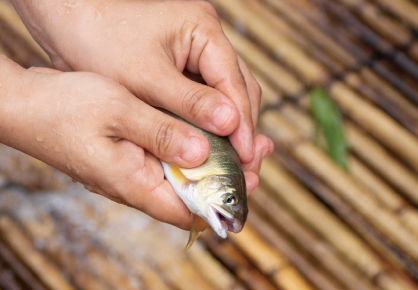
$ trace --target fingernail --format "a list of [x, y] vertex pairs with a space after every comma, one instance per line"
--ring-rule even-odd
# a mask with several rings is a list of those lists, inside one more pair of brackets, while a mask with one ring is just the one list
[[218, 129], [222, 129], [225, 124], [230, 117], [232, 110], [230, 106], [225, 104], [222, 104], [215, 109], [212, 116], [212, 124]]
[[201, 153], [201, 142], [199, 138], [194, 136], [190, 138], [189, 138], [184, 148], [184, 150], [182, 155], [182, 159], [190, 162], [195, 160]]

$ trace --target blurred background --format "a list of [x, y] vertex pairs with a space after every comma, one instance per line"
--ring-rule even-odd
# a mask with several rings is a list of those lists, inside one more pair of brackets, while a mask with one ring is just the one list
[[[418, 289], [418, 1], [409, 0], [211, 0], [220, 15], [223, 28], [236, 50], [250, 67], [263, 89], [263, 94], [258, 131], [272, 138], [276, 146], [274, 154], [263, 163], [259, 186], [250, 197], [250, 214], [243, 232], [223, 240], [208, 229], [189, 251], [184, 251], [189, 233], [155, 221], [141, 213], [88, 192], [59, 172], [30, 157], [0, 144], [0, 290], [27, 289], [45, 290], [146, 289], [206, 289], [385, 290]], [[48, 58], [32, 39], [9, 2], [0, 0], [0, 51], [23, 66], [50, 66]]]

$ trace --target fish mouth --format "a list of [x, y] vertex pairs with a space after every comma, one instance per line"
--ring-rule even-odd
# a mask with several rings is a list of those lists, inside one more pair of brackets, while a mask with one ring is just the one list
[[233, 215], [221, 207], [215, 204], [210, 204], [209, 213], [209, 223], [216, 233], [223, 238], [226, 238], [227, 234], [226, 232], [229, 231], [236, 233], [240, 232], [242, 229], [242, 227], [237, 221]]

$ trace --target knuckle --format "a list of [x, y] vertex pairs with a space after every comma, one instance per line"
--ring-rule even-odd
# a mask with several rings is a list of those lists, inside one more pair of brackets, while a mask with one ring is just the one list
[[186, 113], [193, 119], [200, 118], [198, 117], [202, 115], [202, 110], [205, 106], [204, 105], [206, 102], [206, 98], [207, 92], [206, 88], [202, 87], [198, 87], [198, 88], [191, 90], [188, 91], [183, 99], [182, 104], [182, 111]]
[[206, 1], [197, 1], [196, 3], [202, 11], [203, 11], [207, 14], [217, 19], [219, 18], [217, 13], [216, 10], [212, 4]]
[[173, 122], [170, 122], [164, 121], [160, 123], [159, 123], [157, 128], [156, 131], [154, 143], [155, 150], [154, 154], [158, 154], [159, 157], [163, 156], [165, 152], [169, 150], [171, 148], [174, 141], [175, 135], [175, 126]]
[[258, 82], [256, 81], [254, 81], [254, 88], [255, 94], [259, 100], [260, 98], [261, 100], [262, 93], [262, 89]]

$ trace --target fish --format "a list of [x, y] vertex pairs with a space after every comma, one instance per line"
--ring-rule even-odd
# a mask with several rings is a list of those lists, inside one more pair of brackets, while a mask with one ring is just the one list
[[238, 233], [242, 230], [246, 221], [248, 212], [246, 186], [245, 177], [242, 170], [239, 156], [227, 137], [218, 136], [199, 128], [179, 117], [167, 111], [162, 111], [165, 113], [188, 124], [200, 132], [208, 139], [210, 146], [210, 151], [209, 156], [200, 166], [193, 168], [181, 168], [174, 165], [166, 163], [160, 160], [164, 171], [165, 177], [193, 215], [193, 221], [188, 242], [185, 249], [189, 249], [202, 232], [200, 230], [202, 222], [199, 217], [209, 224], [218, 235], [223, 238], [227, 238], [227, 231]]

